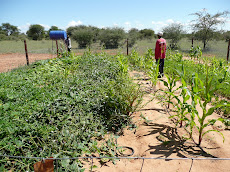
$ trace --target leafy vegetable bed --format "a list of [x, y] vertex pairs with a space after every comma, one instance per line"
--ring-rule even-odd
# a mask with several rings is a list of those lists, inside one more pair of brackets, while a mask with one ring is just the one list
[[[113, 57], [105, 55], [92, 55], [87, 53], [81, 57], [73, 57], [73, 56], [50, 60], [37, 62], [30, 66], [15, 70], [11, 72], [0, 74], [0, 154], [3, 155], [46, 157], [76, 157], [84, 154], [89, 155], [94, 152], [101, 155], [114, 156], [114, 148], [115, 144], [112, 139], [105, 141], [99, 145], [98, 140], [102, 139], [108, 131], [117, 131], [130, 122], [129, 113], [133, 111], [133, 102], [141, 97], [138, 90], [137, 86], [129, 79], [127, 71], [121, 63], [121, 57]], [[31, 159], [23, 159], [21, 160], [5, 158], [0, 158], [0, 171], [13, 169], [20, 170], [31, 170], [35, 160]], [[71, 162], [67, 160], [59, 163], [59, 169], [72, 170], [81, 164], [79, 161]]]

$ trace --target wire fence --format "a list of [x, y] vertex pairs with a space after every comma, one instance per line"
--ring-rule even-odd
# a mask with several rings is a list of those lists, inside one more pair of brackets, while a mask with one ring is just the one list
[[[42, 172], [44, 171], [40, 168], [46, 165], [46, 163], [52, 164], [50, 166], [46, 168], [44, 172], [48, 169], [52, 171], [52, 170], [58, 172], [60, 167], [58, 161], [69, 160], [73, 160], [71, 161], [78, 160], [88, 160], [89, 164], [90, 164], [89, 171], [93, 172], [94, 163], [95, 165], [95, 160], [107, 159], [112, 160], [142, 160], [142, 163], [140, 168], [140, 172], [142, 172], [144, 165], [145, 160], [158, 160], [171, 161], [169, 160], [178, 161], [191, 160], [190, 169], [189, 167], [189, 172], [192, 170], [194, 161], [229, 161], [230, 159], [230, 158], [204, 157], [205, 158], [191, 157], [182, 157], [184, 158], [178, 157], [171, 157], [173, 158], [167, 157], [146, 157], [132, 156], [134, 153], [134, 149], [131, 147], [123, 146], [123, 148], [127, 148], [131, 150], [132, 152], [131, 154], [124, 156], [112, 156], [114, 157], [106, 156], [92, 156], [72, 157], [65, 157], [59, 158], [47, 157], [49, 158], [41, 157], [18, 156], [6, 155], [0, 155], [0, 157], [4, 158], [21, 159], [28, 159], [41, 160], [33, 165], [35, 170], [36, 168], [35, 172]], [[172, 116], [169, 111], [166, 105], [162, 103], [161, 104], [161, 105], [169, 116]], [[80, 167], [79, 169], [78, 165], [76, 171], [80, 171]], [[199, 146], [202, 152], [204, 150]], [[172, 120], [174, 119], [171, 119], [174, 124], [176, 122]], [[188, 132], [186, 128], [183, 129]], [[39, 163], [37, 166], [35, 164]], [[47, 161], [47, 160], [51, 160], [52, 161]], [[117, 139], [116, 142], [117, 144]]]
[[[63, 40], [58, 40], [57, 42], [54, 40], [42, 40], [40, 41], [26, 40], [26, 44], [25, 41], [0, 41], [0, 72], [7, 72], [7, 71], [17, 67], [32, 63], [39, 60], [49, 59], [54, 58], [59, 56], [57, 55], [68, 50]], [[83, 55], [87, 51], [91, 50], [91, 53], [99, 53], [104, 52], [110, 55], [115, 55], [119, 53], [126, 55], [130, 55], [134, 48], [140, 55], [144, 55], [147, 51], [150, 48], [154, 49], [156, 40], [155, 38], [153, 39], [139, 40], [134, 43], [126, 39], [121, 42], [116, 46], [111, 46], [107, 48], [99, 42], [94, 42], [88, 47], [83, 48], [79, 48], [79, 46], [76, 41], [72, 40], [72, 48], [71, 52], [77, 55]], [[230, 41], [227, 42], [221, 41], [217, 42], [211, 42], [209, 47], [203, 53], [204, 56], [214, 57], [214, 56], [223, 58], [229, 60], [229, 51]], [[202, 46], [199, 41], [193, 41], [186, 39], [184, 39], [179, 42], [180, 51], [188, 54], [191, 47]], [[167, 40], [168, 46], [169, 46], [171, 40]], [[25, 46], [27, 46], [26, 50], [27, 54], [27, 58], [25, 51]]]
[[[121, 157], [123, 156], [117, 157], [110, 157], [106, 156], [98, 157], [93, 156], [81, 157], [63, 158], [53, 158], [35, 157], [30, 157], [18, 156], [4, 155], [0, 155], [0, 157], [14, 158], [19, 159], [36, 159], [41, 160], [42, 163], [45, 163], [47, 159], [48, 160], [52, 160], [52, 165], [51, 168], [54, 168], [55, 165], [55, 171], [58, 171], [58, 161], [63, 160], [74, 160], [87, 159], [91, 160], [90, 163], [90, 171], [92, 171], [92, 167], [94, 166], [94, 160], [99, 159], [116, 159], [123, 160], [121, 159], [134, 160], [143, 160], [143, 162], [141, 166], [140, 171], [141, 172], [144, 164], [144, 160], [163, 160], [167, 161], [172, 160], [192, 160], [190, 170], [188, 171], [191, 171], [194, 159], [196, 161], [200, 160], [211, 161], [229, 161], [230, 159], [230, 158], [196, 158], [192, 157], [178, 158], [173, 158], [165, 157], [167, 158], [161, 157]], [[55, 163], [53, 163], [54, 160]], [[75, 169], [78, 170], [80, 169]]]

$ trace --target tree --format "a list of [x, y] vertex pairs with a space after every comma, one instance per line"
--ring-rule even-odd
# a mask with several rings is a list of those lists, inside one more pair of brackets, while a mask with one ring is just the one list
[[13, 35], [16, 36], [19, 34], [19, 28], [18, 30], [17, 26], [12, 25], [8, 23], [2, 23], [1, 29], [1, 33], [2, 32], [7, 36]]
[[72, 32], [72, 36], [75, 41], [76, 39], [77, 44], [78, 42], [79, 48], [86, 48], [86, 47], [91, 45], [93, 41], [94, 35], [94, 31], [90, 28], [79, 28]]
[[170, 46], [173, 50], [174, 49], [178, 47], [177, 43], [179, 42], [182, 37], [183, 34], [185, 34], [185, 30], [184, 32], [183, 27], [181, 24], [173, 23], [171, 24], [170, 25], [165, 27], [164, 29], [163, 27], [164, 38], [169, 39], [170, 39]]
[[213, 38], [215, 31], [217, 31], [217, 26], [225, 23], [224, 17], [225, 18], [229, 13], [228, 11], [220, 12], [217, 13], [213, 15], [208, 13], [206, 9], [202, 9], [204, 10], [191, 14], [194, 15], [197, 17], [194, 21], [193, 19], [194, 25], [193, 23], [193, 28], [195, 32], [195, 37], [203, 42], [203, 49], [205, 49], [208, 42], [210, 40]]
[[130, 29], [128, 32], [129, 46], [130, 47], [132, 47], [140, 37], [140, 34], [138, 29], [134, 28]]
[[49, 30], [49, 32], [52, 30], [58, 30], [60, 29], [56, 26], [51, 26]]
[[155, 33], [154, 32], [153, 30], [149, 29], [144, 29], [139, 31], [141, 39], [152, 39], [153, 38]]
[[223, 33], [223, 36], [226, 41], [227, 42], [230, 38], [230, 31], [225, 31], [227, 32]]
[[125, 31], [121, 28], [116, 27], [114, 28], [110, 28], [102, 29], [99, 34], [99, 38], [101, 42], [102, 45], [103, 43], [106, 49], [113, 48], [118, 48], [119, 44], [119, 42], [125, 38]]
[[40, 40], [45, 37], [44, 27], [38, 24], [34, 24], [36, 25], [30, 25], [29, 29], [26, 33], [29, 38], [33, 40]]

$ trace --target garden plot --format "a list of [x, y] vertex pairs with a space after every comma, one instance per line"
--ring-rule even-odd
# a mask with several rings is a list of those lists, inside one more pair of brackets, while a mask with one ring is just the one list
[[[191, 140], [186, 140], [189, 136], [182, 126], [182, 128], [175, 126], [175, 122], [169, 118], [169, 114], [166, 110], [166, 106], [159, 104], [159, 100], [153, 98], [154, 93], [150, 82], [145, 80], [147, 77], [140, 72], [133, 72], [130, 74], [134, 77], [139, 77], [133, 80], [139, 83], [145, 89], [146, 93], [143, 98], [144, 99], [143, 104], [146, 105], [137, 112], [133, 113], [132, 118], [137, 127], [135, 128], [127, 127], [117, 140], [118, 144], [121, 146], [128, 146], [134, 148], [134, 153], [133, 157], [158, 158], [230, 158], [230, 143], [229, 130], [224, 130], [224, 126], [217, 125], [216, 127], [219, 128], [225, 137], [225, 142], [223, 143], [222, 136], [215, 132], [211, 132], [206, 135], [201, 145], [202, 150], [194, 144]], [[202, 171], [206, 172], [228, 171], [230, 167], [230, 164], [228, 160], [180, 160], [146, 159], [145, 160], [139, 159], [119, 159], [115, 165], [111, 163], [106, 163], [103, 167], [98, 164], [98, 168], [93, 170], [100, 172], [107, 171], [141, 171], [145, 172], [156, 171]], [[156, 90], [165, 89], [163, 82], [158, 82], [156, 86]], [[213, 118], [219, 118], [219, 114], [213, 114]]]

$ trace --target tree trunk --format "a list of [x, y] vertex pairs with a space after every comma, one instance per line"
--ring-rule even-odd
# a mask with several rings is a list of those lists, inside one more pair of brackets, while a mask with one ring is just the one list
[[206, 41], [204, 39], [203, 44], [203, 49], [207, 48], [206, 47]]

